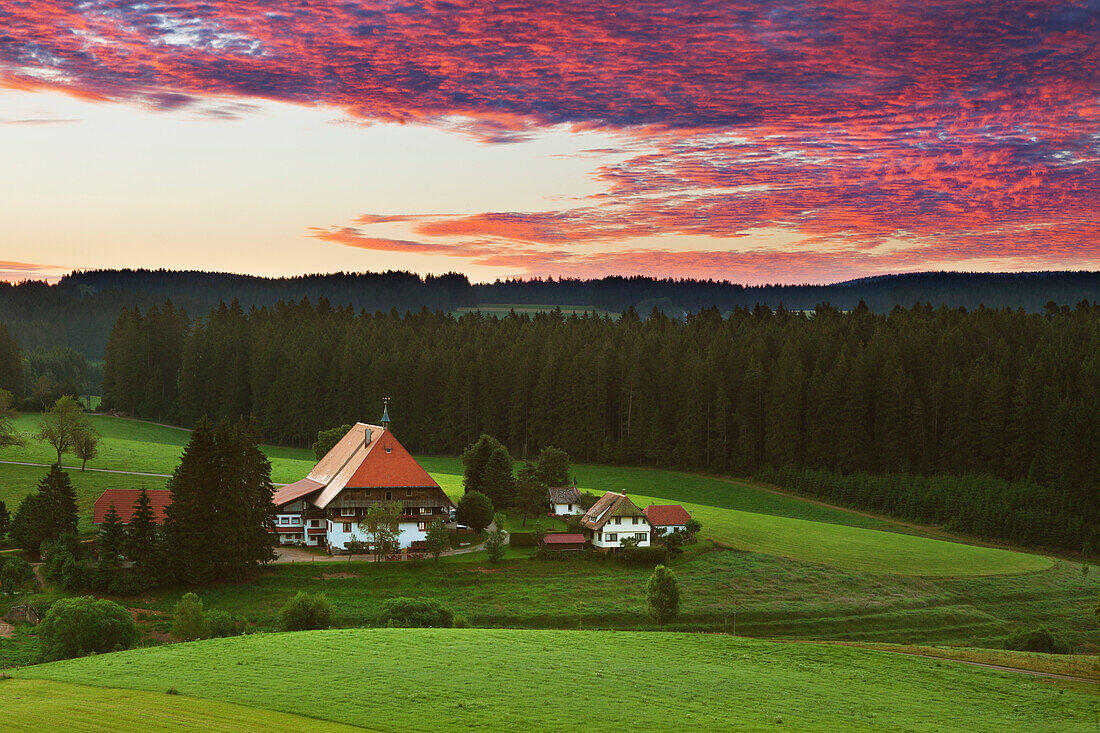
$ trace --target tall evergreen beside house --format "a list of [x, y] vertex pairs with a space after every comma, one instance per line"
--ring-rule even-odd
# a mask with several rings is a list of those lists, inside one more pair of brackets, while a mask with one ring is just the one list
[[259, 448], [259, 438], [254, 422], [242, 420], [233, 426], [225, 419], [216, 428], [204, 417], [197, 423], [178, 466], [169, 482], [173, 503], [166, 509], [165, 538], [175, 577], [185, 582], [202, 584], [213, 580], [239, 577], [255, 566], [272, 559], [274, 542], [274, 506], [271, 501], [273, 489], [270, 479], [270, 464]]
[[25, 496], [12, 520], [10, 532], [12, 540], [21, 548], [37, 553], [43, 542], [54, 540], [66, 534], [76, 534], [77, 522], [77, 509], [75, 492], [68, 474], [55, 463], [39, 483], [36, 493]]
[[133, 572], [137, 587], [143, 590], [156, 585], [164, 575], [162, 567], [163, 558], [161, 538], [156, 525], [151, 502], [147, 492], [143, 488], [135, 502], [127, 531], [124, 546], [124, 555], [134, 563]]

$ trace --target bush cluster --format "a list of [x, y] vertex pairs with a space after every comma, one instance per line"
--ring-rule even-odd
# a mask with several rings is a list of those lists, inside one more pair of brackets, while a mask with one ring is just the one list
[[1069, 646], [1066, 641], [1044, 627], [1041, 626], [1033, 629], [1024, 629], [1016, 632], [1009, 636], [1004, 645], [1006, 650], [1047, 653], [1052, 654], [1069, 654]]
[[137, 634], [136, 624], [130, 613], [122, 606], [110, 600], [98, 600], [90, 596], [60, 599], [52, 605], [36, 629], [41, 645], [41, 654], [44, 662], [86, 655], [90, 653], [102, 653], [127, 649], [132, 646]]
[[191, 641], [201, 639], [235, 636], [244, 633], [245, 621], [239, 617], [219, 609], [204, 610], [203, 601], [194, 593], [186, 593], [175, 606], [173, 613], [172, 635], [182, 641]]
[[322, 593], [310, 594], [300, 590], [283, 608], [280, 617], [280, 630], [285, 631], [298, 631], [303, 630], [326, 629], [331, 626], [333, 616], [331, 604]]
[[395, 597], [384, 601], [377, 619], [380, 626], [427, 628], [452, 628], [455, 619], [453, 611], [436, 600], [424, 597], [411, 598], [407, 597]]

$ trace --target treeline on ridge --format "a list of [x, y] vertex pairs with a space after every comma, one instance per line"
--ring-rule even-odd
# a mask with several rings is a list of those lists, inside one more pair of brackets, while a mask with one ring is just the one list
[[[1100, 306], [1050, 307], [1042, 315], [1009, 310], [914, 307], [877, 315], [862, 305], [847, 313], [822, 304], [813, 315], [766, 308], [736, 309], [726, 317], [708, 308], [677, 322], [656, 312], [643, 320], [630, 308], [620, 318], [563, 316], [560, 312], [492, 318], [472, 313], [458, 318], [436, 312], [370, 314], [305, 301], [249, 310], [224, 304], [194, 323], [167, 305], [149, 313], [124, 310], [110, 338], [104, 377], [105, 405], [137, 414], [189, 423], [205, 414], [214, 419], [254, 414], [267, 440], [309, 446], [320, 429], [377, 416], [383, 396], [390, 396], [395, 428], [408, 448], [423, 453], [459, 453], [483, 432], [495, 435], [520, 457], [552, 444], [579, 461], [656, 465], [745, 476], [778, 469], [813, 469], [836, 473], [949, 475], [989, 521], [968, 524], [975, 533], [1077, 549], [1100, 518], [1095, 478], [1100, 470]], [[1054, 513], [1023, 533], [993, 517], [1007, 498], [1010, 513], [1042, 504]], [[888, 506], [853, 484], [845, 503], [904, 515], [906, 510]]]
[[106, 340], [121, 307], [145, 309], [170, 299], [177, 308], [197, 315], [235, 298], [245, 309], [305, 298], [370, 311], [416, 311], [423, 307], [446, 312], [488, 304], [587, 306], [618, 313], [632, 306], [646, 313], [654, 302], [671, 314], [716, 307], [725, 314], [737, 307], [751, 308], [758, 304], [795, 310], [811, 310], [818, 302], [828, 302], [843, 310], [853, 309], [862, 299], [872, 311], [885, 313], [897, 305], [908, 307], [917, 302], [952, 307], [1020, 307], [1029, 312], [1041, 312], [1047, 302], [1068, 303], [1100, 300], [1100, 272], [967, 273], [937, 272], [899, 274], [820, 285], [749, 285], [711, 280], [610, 276], [594, 279], [564, 278], [511, 279], [489, 283], [470, 283], [465, 275], [453, 273], [422, 277], [409, 272], [319, 274], [276, 278], [215, 272], [126, 269], [77, 271], [48, 286], [45, 282], [0, 283], [0, 316], [25, 350], [72, 348], [93, 362], [103, 358]]

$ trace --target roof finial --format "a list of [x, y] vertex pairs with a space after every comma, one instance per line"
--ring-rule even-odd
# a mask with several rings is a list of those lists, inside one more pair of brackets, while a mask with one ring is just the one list
[[390, 399], [389, 397], [384, 397], [384, 407], [383, 414], [381, 420], [381, 424], [384, 429], [388, 429], [390, 421], [388, 413], [388, 403]]

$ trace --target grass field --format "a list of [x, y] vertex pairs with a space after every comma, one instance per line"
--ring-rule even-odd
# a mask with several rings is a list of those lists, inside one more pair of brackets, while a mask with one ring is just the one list
[[[17, 690], [31, 679], [162, 693], [172, 687], [185, 697], [249, 706], [388, 731], [492, 729], [558, 731], [601, 729], [705, 730], [894, 731], [1095, 731], [1100, 699], [1092, 685], [1051, 682], [943, 661], [834, 646], [774, 643], [709, 634], [497, 630], [359, 629], [258, 635], [142, 649], [15, 670]], [[10, 720], [14, 711], [11, 695], [0, 693], [0, 719]], [[68, 689], [51, 703], [54, 717], [69, 711]]]
[[111, 689], [39, 679], [17, 680], [0, 680], [0, 711], [4, 718], [4, 730], [10, 733], [45, 733], [63, 730], [73, 733], [96, 733], [120, 731], [157, 731], [163, 733], [252, 733], [263, 730], [290, 733], [350, 733], [364, 729], [292, 714], [276, 712], [219, 701], [139, 690]]
[[[725, 549], [704, 552], [706, 541], [674, 565], [684, 587], [684, 606], [678, 629], [722, 631], [735, 623], [740, 635], [877, 642], [998, 646], [1015, 628], [1043, 623], [1081, 649], [1100, 641], [1089, 608], [1100, 591], [1100, 576], [1081, 577], [1075, 565], [1046, 557], [939, 540], [911, 534], [918, 529], [769, 491], [746, 482], [653, 469], [580, 465], [574, 468], [583, 489], [627, 491], [639, 504], [683, 502], [705, 524], [703, 534]], [[583, 599], [586, 627], [633, 629], [649, 627], [642, 591], [646, 570], [594, 563], [533, 561], [517, 548], [503, 566], [487, 567], [483, 552], [423, 566], [326, 563], [272, 566], [247, 584], [229, 584], [199, 589], [207, 604], [246, 616], [258, 629], [273, 629], [278, 608], [299, 589], [325, 591], [336, 606], [338, 625], [369, 625], [383, 599], [401, 595], [429, 595], [440, 599], [481, 627], [566, 628], [577, 625], [571, 606]], [[184, 430], [98, 415], [93, 418], [105, 438], [103, 454], [93, 466], [170, 474], [187, 437]], [[89, 529], [90, 504], [105, 487], [163, 487], [163, 479], [71, 471], [83, 511], [81, 528]], [[41, 468], [0, 465], [0, 497], [13, 509], [43, 473]], [[312, 452], [300, 449], [269, 448], [276, 482], [288, 482], [303, 477], [313, 465]], [[449, 494], [457, 498], [462, 493], [461, 462], [455, 457], [428, 456], [418, 458]], [[166, 588], [126, 603], [155, 613], [168, 611], [186, 588]], [[34, 655], [34, 637], [0, 643], [0, 667], [24, 663]], [[50, 455], [42, 445], [0, 451], [0, 459], [49, 461]], [[36, 423], [36, 416], [21, 416], [19, 425], [26, 431]]]

